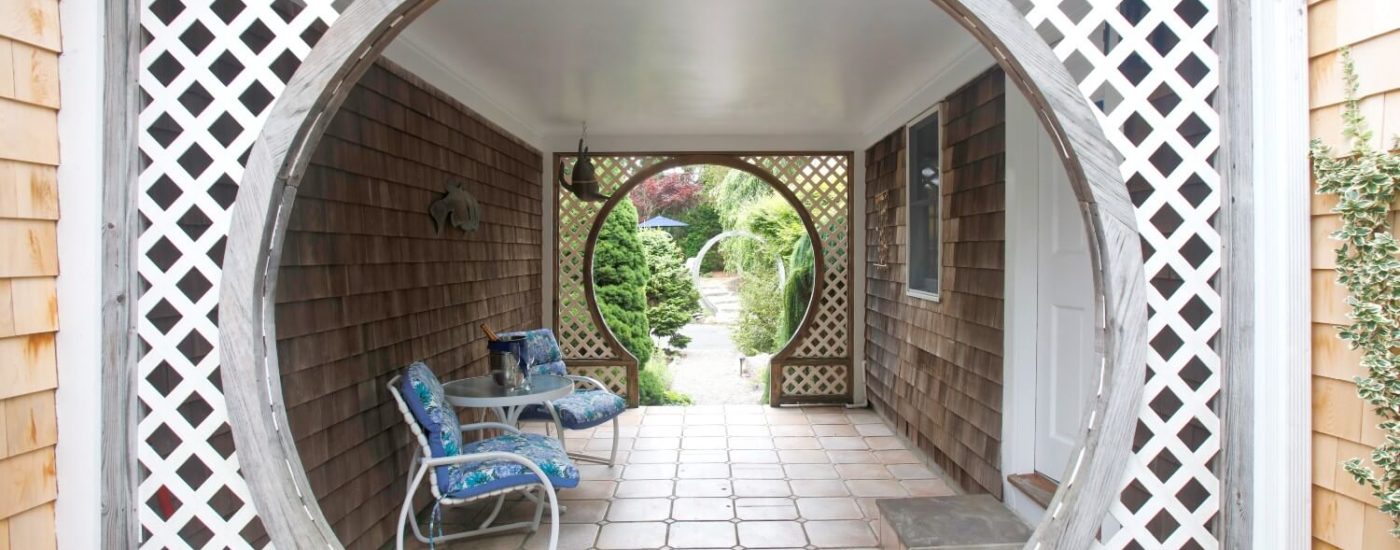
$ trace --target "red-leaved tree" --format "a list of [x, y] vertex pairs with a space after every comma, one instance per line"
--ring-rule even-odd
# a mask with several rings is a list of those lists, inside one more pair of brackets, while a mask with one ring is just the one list
[[700, 200], [703, 187], [696, 174], [686, 170], [673, 170], [652, 177], [637, 186], [630, 195], [639, 213], [640, 219], [644, 221], [653, 217], [695, 206]]

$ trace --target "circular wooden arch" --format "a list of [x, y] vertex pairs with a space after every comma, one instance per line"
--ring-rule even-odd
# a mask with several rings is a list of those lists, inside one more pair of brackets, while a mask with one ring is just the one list
[[[300, 179], [324, 130], [356, 82], [397, 34], [437, 0], [357, 0], [338, 18], [305, 59], [275, 103], [253, 147], [232, 212], [220, 291], [220, 354], [225, 399], [241, 469], [260, 518], [274, 546], [293, 548], [338, 548], [342, 546], [323, 515], [310, 486], [288, 426], [275, 347], [274, 294], [283, 239]], [[1045, 129], [1055, 140], [1082, 211], [1090, 243], [1099, 309], [1097, 351], [1101, 376], [1094, 402], [1083, 423], [1085, 432], [1055, 496], [1026, 548], [1086, 548], [1098, 533], [1111, 502], [1117, 501], [1142, 399], [1147, 341], [1144, 267], [1134, 211], [1119, 171], [1120, 156], [1105, 136], [1093, 111], [1062, 63], [1007, 0], [932, 0], [982, 43], [1037, 110]]]
[[[820, 235], [808, 209], [786, 185], [768, 170], [743, 160], [738, 155], [718, 154], [679, 154], [638, 171], [615, 190], [597, 213], [585, 242], [583, 271], [584, 275], [583, 285], [589, 311], [596, 325], [602, 328], [603, 337], [622, 362], [637, 367], [637, 358], [623, 347], [602, 317], [593, 281], [594, 255], [597, 239], [608, 216], [633, 189], [648, 179], [670, 169], [698, 165], [715, 165], [743, 171], [760, 179], [781, 196], [797, 213], [812, 242], [815, 261], [814, 273], [824, 273], [825, 265]], [[796, 347], [810, 331], [815, 303], [826, 287], [822, 276], [814, 277], [814, 286], [804, 312], [802, 323], [780, 350], [773, 355], [772, 363], [776, 365], [791, 356]], [[637, 381], [630, 378], [636, 369], [629, 369], [629, 395], [637, 386]], [[592, 154], [596, 157], [610, 155]]]

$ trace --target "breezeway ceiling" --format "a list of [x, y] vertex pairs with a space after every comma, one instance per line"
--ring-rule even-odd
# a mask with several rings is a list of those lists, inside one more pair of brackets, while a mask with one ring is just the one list
[[443, 0], [406, 30], [385, 54], [524, 138], [556, 142], [577, 136], [581, 121], [588, 120], [590, 136], [817, 136], [860, 135], [897, 110], [955, 60], [980, 46], [930, 0]]

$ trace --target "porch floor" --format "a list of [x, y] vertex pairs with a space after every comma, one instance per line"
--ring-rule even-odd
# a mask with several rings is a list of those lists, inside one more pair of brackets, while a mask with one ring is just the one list
[[[758, 405], [684, 406], [631, 409], [621, 419], [618, 466], [579, 464], [583, 479], [579, 487], [558, 492], [568, 511], [561, 516], [560, 549], [763, 548], [845, 549], [878, 547], [877, 499], [954, 494], [947, 483], [924, 465], [872, 411], [834, 407], [773, 408]], [[481, 550], [547, 547], [548, 531], [543, 527], [536, 535], [517, 533], [458, 542], [450, 548]], [[611, 446], [611, 427], [567, 433], [569, 449], [605, 455]], [[445, 531], [457, 530], [488, 513], [484, 504], [444, 513]], [[533, 513], [533, 504], [517, 501], [503, 515], [502, 522], [524, 518]], [[542, 424], [531, 424], [528, 431], [543, 431]]]

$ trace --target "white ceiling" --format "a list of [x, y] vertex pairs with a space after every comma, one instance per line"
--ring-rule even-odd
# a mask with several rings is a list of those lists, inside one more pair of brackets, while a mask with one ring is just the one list
[[524, 138], [550, 142], [578, 135], [580, 121], [588, 120], [590, 136], [812, 136], [865, 134], [909, 101], [944, 69], [980, 46], [929, 0], [444, 0], [414, 22], [385, 54]]

